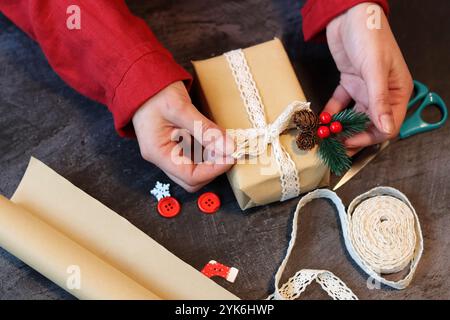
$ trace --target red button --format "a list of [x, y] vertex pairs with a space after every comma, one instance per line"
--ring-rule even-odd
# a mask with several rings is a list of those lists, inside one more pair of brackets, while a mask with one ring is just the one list
[[171, 218], [177, 215], [180, 211], [181, 207], [179, 203], [175, 198], [171, 197], [163, 197], [158, 203], [157, 208], [160, 215], [167, 218]]
[[203, 194], [198, 198], [198, 206], [201, 211], [205, 213], [211, 214], [216, 212], [220, 207], [221, 203], [220, 199], [215, 193], [209, 192], [207, 192]]

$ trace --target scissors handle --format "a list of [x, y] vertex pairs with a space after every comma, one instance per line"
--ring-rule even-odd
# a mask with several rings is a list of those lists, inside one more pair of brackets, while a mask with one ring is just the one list
[[[408, 118], [404, 122], [400, 130], [399, 137], [402, 139], [421, 133], [433, 130], [442, 127], [447, 120], [448, 116], [448, 111], [446, 106], [444, 102], [438, 94], [434, 93], [430, 93], [426, 95], [424, 100], [417, 110]], [[441, 120], [435, 123], [429, 123], [423, 120], [421, 114], [424, 109], [429, 106], [434, 106], [434, 105], [438, 107], [440, 111], [442, 116]]]
[[414, 95], [411, 99], [408, 104], [407, 109], [409, 109], [415, 105], [420, 101], [425, 98], [429, 91], [428, 87], [422, 83], [416, 80], [413, 81], [414, 85]]

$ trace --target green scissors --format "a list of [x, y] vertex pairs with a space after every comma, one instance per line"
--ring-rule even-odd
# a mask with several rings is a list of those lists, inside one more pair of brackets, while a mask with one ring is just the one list
[[[408, 110], [415, 106], [419, 101], [423, 101], [418, 108], [409, 118], [405, 119], [403, 124], [400, 129], [399, 138], [402, 139], [421, 133], [437, 129], [444, 125], [448, 118], [448, 111], [446, 105], [439, 95], [433, 92], [430, 93], [428, 88], [422, 83], [418, 81], [414, 81], [414, 94], [407, 106]], [[435, 106], [439, 108], [442, 117], [441, 120], [435, 123], [429, 123], [423, 120], [421, 116], [423, 110], [430, 106]]]
[[[412, 136], [421, 133], [437, 129], [444, 125], [448, 118], [448, 111], [446, 105], [439, 95], [433, 92], [430, 93], [428, 88], [425, 85], [418, 81], [414, 81], [414, 94], [410, 100], [407, 107], [408, 111], [421, 101], [422, 101], [420, 105], [412, 115], [405, 119], [400, 129], [399, 138], [404, 139]], [[390, 141], [386, 141], [380, 145], [369, 147], [362, 151], [362, 155], [355, 159], [351, 167], [333, 188], [333, 190], [337, 190], [339, 188], [351, 179], [390, 144]], [[423, 120], [421, 115], [425, 108], [429, 107], [434, 106], [438, 107], [441, 113], [441, 120], [435, 123], [429, 123]]]

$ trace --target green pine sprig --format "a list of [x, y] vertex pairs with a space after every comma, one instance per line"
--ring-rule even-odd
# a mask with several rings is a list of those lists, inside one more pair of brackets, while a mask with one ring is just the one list
[[337, 175], [341, 175], [351, 167], [351, 159], [347, 156], [345, 147], [340, 140], [342, 138], [348, 138], [367, 129], [370, 120], [366, 114], [358, 112], [353, 109], [346, 109], [332, 116], [332, 121], [338, 121], [342, 124], [343, 128], [342, 132], [333, 136], [323, 139], [319, 143], [319, 156], [324, 164], [329, 167], [332, 172]]
[[319, 147], [319, 155], [324, 164], [329, 167], [331, 171], [337, 175], [341, 175], [351, 167], [351, 159], [347, 156], [345, 147], [340, 141], [332, 137], [330, 137], [325, 139], [321, 140]]
[[346, 109], [332, 116], [332, 121], [339, 121], [343, 127], [343, 131], [338, 135], [342, 137], [348, 138], [367, 129], [368, 124], [369, 120], [368, 116], [364, 113], [355, 111], [354, 109]]

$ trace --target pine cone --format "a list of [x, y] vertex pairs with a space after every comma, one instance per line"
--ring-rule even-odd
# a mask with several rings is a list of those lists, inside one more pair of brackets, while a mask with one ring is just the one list
[[317, 141], [315, 133], [311, 132], [301, 132], [297, 135], [296, 139], [296, 143], [299, 149], [302, 150], [307, 151], [312, 149], [317, 143]]
[[303, 110], [296, 112], [293, 117], [293, 120], [297, 127], [302, 132], [314, 132], [317, 130], [319, 123], [319, 117], [312, 111], [307, 109], [303, 109]]

